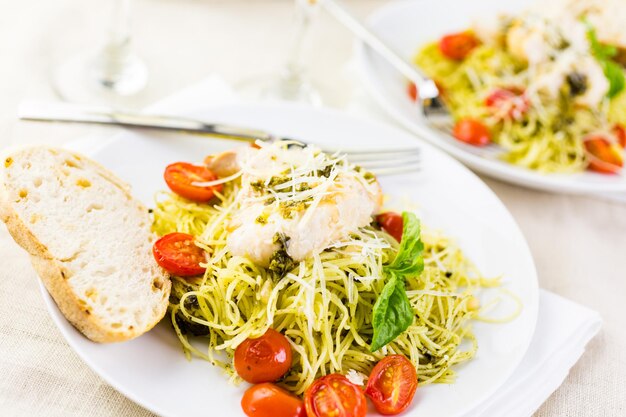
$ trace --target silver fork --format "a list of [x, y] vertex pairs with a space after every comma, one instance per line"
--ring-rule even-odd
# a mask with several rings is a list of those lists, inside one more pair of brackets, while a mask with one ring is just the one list
[[416, 116], [422, 115], [428, 126], [448, 135], [442, 140], [446, 140], [470, 153], [488, 159], [499, 160], [507, 151], [496, 145], [491, 145], [479, 148], [456, 141], [453, 137], [454, 121], [447, 107], [442, 99], [439, 91], [434, 81], [426, 76], [413, 64], [405, 60], [402, 56], [370, 30], [335, 0], [321, 0], [320, 2], [330, 14], [334, 16], [337, 20], [349, 29], [360, 39], [380, 55], [400, 73], [416, 85], [419, 99], [416, 101], [419, 112]]
[[[265, 142], [290, 141], [307, 144], [299, 140], [280, 136], [261, 130], [243, 127], [212, 123], [174, 116], [167, 116], [117, 111], [104, 107], [88, 107], [81, 105], [65, 103], [49, 102], [23, 101], [18, 108], [18, 117], [22, 120], [113, 125], [132, 128], [141, 128], [190, 133], [212, 137], [218, 137], [249, 142], [254, 142], [258, 140]], [[420, 171], [421, 148], [417, 147], [394, 149], [357, 149], [325, 148], [321, 147], [323, 151], [331, 153], [339, 152], [346, 155], [349, 162], [356, 164], [378, 175], [392, 175]]]
[[437, 129], [452, 134], [453, 120], [449, 111], [442, 99], [438, 88], [433, 80], [429, 78], [414, 65], [408, 62], [397, 52], [383, 41], [335, 0], [321, 0], [321, 5], [341, 23], [349, 29], [361, 40], [384, 58], [405, 77], [416, 85], [419, 100], [415, 100], [428, 123]]

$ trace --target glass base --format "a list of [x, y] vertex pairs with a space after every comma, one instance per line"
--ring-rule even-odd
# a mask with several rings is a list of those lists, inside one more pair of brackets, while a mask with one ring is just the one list
[[310, 104], [316, 106], [321, 106], [323, 103], [321, 96], [313, 84], [301, 76], [293, 74], [285, 74], [281, 75], [273, 74], [267, 74], [244, 80], [236, 84], [235, 88], [242, 98], [251, 101], [290, 101]]
[[107, 56], [101, 54], [97, 57], [84, 55], [74, 57], [62, 64], [53, 74], [53, 85], [56, 92], [63, 100], [79, 103], [94, 104], [114, 104], [120, 101], [120, 98], [131, 96], [139, 92], [146, 86], [148, 79], [147, 69], [143, 62], [136, 56], [127, 56], [122, 60], [107, 60]]

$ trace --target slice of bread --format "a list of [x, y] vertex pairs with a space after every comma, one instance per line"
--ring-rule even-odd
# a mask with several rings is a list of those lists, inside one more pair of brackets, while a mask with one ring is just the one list
[[155, 237], [151, 232], [151, 220], [147, 209], [130, 194], [129, 187], [102, 166], [87, 158], [66, 150], [39, 146], [4, 152], [0, 167], [0, 215], [15, 241], [31, 255], [33, 265], [64, 316], [89, 339], [98, 342], [111, 342], [127, 340], [138, 336], [151, 329], [166, 313], [171, 286], [168, 274], [157, 265], [152, 254], [152, 247]]

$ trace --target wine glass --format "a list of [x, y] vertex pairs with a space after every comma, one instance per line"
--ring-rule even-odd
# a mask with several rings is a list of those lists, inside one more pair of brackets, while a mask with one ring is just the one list
[[287, 53], [287, 57], [281, 69], [275, 74], [255, 77], [240, 83], [235, 87], [244, 98], [262, 100], [284, 100], [302, 102], [318, 105], [322, 104], [321, 96], [308, 78], [303, 60], [303, 45], [310, 32], [311, 21], [318, 10], [317, 0], [295, 0], [295, 17], [291, 43]]
[[95, 52], [74, 56], [57, 68], [53, 75], [53, 85], [56, 92], [62, 99], [73, 102], [94, 104], [103, 103], [109, 104], [117, 102], [122, 98], [136, 94], [146, 86], [148, 78], [147, 68], [141, 59], [136, 56], [132, 47], [131, 38], [131, 0], [112, 0], [111, 22], [106, 40], [102, 46]]

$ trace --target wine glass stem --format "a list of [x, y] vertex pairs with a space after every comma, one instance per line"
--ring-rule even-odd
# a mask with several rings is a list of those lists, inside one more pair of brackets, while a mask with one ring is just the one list
[[131, 0], [113, 0], [109, 29], [105, 43], [96, 59], [96, 69], [101, 84], [105, 87], [114, 88], [115, 83], [119, 81], [128, 65], [131, 54]]
[[111, 21], [108, 43], [122, 45], [130, 41], [131, 35], [131, 5], [130, 0], [114, 0], [111, 16]]
[[302, 75], [303, 69], [303, 59], [302, 55], [303, 45], [306, 38], [310, 31], [312, 7], [309, 3], [310, 0], [295, 0], [296, 5], [295, 18], [295, 26], [293, 32], [291, 44], [289, 48], [285, 65], [285, 72], [288, 77], [293, 78], [298, 78]]

